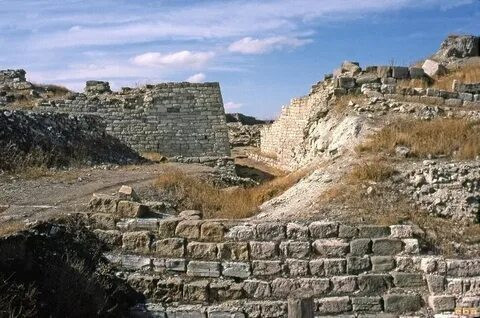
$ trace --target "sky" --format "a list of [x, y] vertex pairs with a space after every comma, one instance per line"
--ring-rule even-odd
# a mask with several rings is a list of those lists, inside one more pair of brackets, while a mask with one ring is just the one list
[[108, 80], [113, 89], [167, 81], [220, 82], [225, 106], [228, 112], [240, 112], [266, 119], [274, 119], [291, 98], [308, 94], [310, 87], [346, 60], [357, 61], [363, 66], [384, 64], [407, 65], [433, 54], [448, 34], [480, 34], [480, 0], [155, 0], [61, 0], [0, 0], [0, 69], [26, 69], [28, 80], [37, 83], [52, 83], [64, 85], [73, 90], [82, 92], [87, 80]]

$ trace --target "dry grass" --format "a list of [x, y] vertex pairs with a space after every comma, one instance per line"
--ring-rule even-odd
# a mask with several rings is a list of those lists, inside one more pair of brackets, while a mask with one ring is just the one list
[[412, 79], [410, 80], [401, 80], [397, 82], [397, 87], [400, 88], [411, 88], [409, 89], [418, 88], [426, 88], [430, 87], [431, 83], [427, 80], [419, 79]]
[[348, 106], [350, 102], [352, 102], [356, 104], [361, 104], [366, 102], [367, 98], [363, 94], [361, 95], [344, 95], [336, 98], [333, 102], [332, 112], [335, 114], [339, 115], [343, 115], [348, 110], [349, 106]]
[[385, 181], [395, 173], [395, 169], [390, 165], [380, 162], [364, 162], [354, 166], [352, 170], [348, 176], [348, 180], [353, 183], [368, 181], [373, 181], [378, 182]]
[[20, 221], [7, 221], [9, 222], [4, 222], [0, 223], [0, 237], [16, 233], [26, 229], [26, 226], [24, 222]]
[[167, 158], [161, 154], [156, 152], [142, 152], [140, 155], [144, 158], [150, 161], [157, 162], [166, 162], [167, 160]]
[[450, 70], [447, 75], [436, 78], [432, 87], [439, 89], [448, 91], [452, 91], [453, 81], [456, 80], [464, 84], [476, 83], [480, 83], [480, 63], [473, 63], [460, 67], [455, 70]]
[[192, 209], [201, 210], [206, 218], [225, 218], [236, 219], [249, 217], [258, 212], [258, 207], [264, 202], [281, 194], [299, 181], [312, 171], [308, 169], [295, 172], [275, 179], [255, 187], [247, 188], [236, 187], [224, 189], [220, 189], [214, 186], [209, 182], [196, 177], [190, 176], [179, 170], [173, 169], [163, 174], [156, 180], [155, 185], [159, 191], [167, 197], [178, 203], [180, 209]]
[[369, 140], [355, 148], [359, 152], [384, 153], [394, 154], [396, 146], [407, 146], [410, 150], [410, 156], [422, 158], [430, 156], [446, 156], [461, 160], [474, 159], [480, 155], [480, 123], [476, 121], [470, 121], [463, 119], [451, 119], [439, 118], [431, 121], [413, 120], [403, 120], [390, 124], [374, 135]]

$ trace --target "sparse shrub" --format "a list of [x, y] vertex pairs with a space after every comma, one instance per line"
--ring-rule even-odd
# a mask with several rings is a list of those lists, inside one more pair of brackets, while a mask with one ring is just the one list
[[396, 171], [390, 166], [384, 163], [378, 162], [365, 162], [354, 166], [352, 170], [349, 175], [350, 181], [354, 182], [371, 181], [380, 182], [385, 180], [392, 176]]
[[207, 218], [230, 218], [235, 219], [248, 217], [254, 215], [258, 210], [259, 205], [268, 200], [281, 194], [300, 180], [310, 171], [308, 170], [302, 170], [270, 181], [255, 187], [247, 188], [236, 187], [232, 188], [222, 189], [216, 187], [211, 183], [196, 177], [190, 176], [179, 170], [173, 169], [163, 174], [156, 180], [155, 185], [159, 191], [178, 205], [179, 209], [194, 209], [201, 210]]
[[424, 158], [430, 155], [435, 156], [446, 156], [462, 160], [471, 159], [475, 159], [480, 153], [480, 123], [477, 121], [471, 121], [463, 119], [451, 119], [439, 118], [430, 121], [416, 120], [403, 120], [390, 124], [374, 135], [367, 141], [357, 147], [357, 151], [374, 153], [385, 152], [389, 154], [394, 154], [397, 146], [404, 146], [410, 149], [410, 156]]

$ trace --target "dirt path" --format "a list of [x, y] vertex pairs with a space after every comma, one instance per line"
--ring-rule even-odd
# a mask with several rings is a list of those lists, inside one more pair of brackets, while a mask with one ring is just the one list
[[0, 206], [6, 206], [0, 212], [0, 222], [21, 219], [28, 221], [44, 218], [56, 214], [73, 212], [81, 210], [90, 199], [93, 193], [115, 193], [121, 185], [125, 184], [136, 188], [150, 185], [162, 172], [172, 168], [180, 169], [189, 174], [201, 174], [211, 171], [211, 168], [202, 165], [190, 164], [166, 163], [168, 164], [158, 164], [131, 166], [127, 166], [109, 170], [101, 169], [80, 169], [69, 171], [59, 171], [47, 176], [36, 179], [14, 178], [10, 176], [0, 176]]

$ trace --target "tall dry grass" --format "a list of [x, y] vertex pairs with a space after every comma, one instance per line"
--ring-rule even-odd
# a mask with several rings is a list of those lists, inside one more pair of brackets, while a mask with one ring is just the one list
[[348, 181], [355, 183], [358, 182], [371, 181], [378, 182], [385, 181], [395, 173], [395, 169], [390, 165], [380, 162], [363, 162], [354, 166], [348, 175]]
[[460, 82], [465, 84], [476, 83], [480, 83], [480, 62], [473, 64], [473, 63], [462, 66], [454, 70], [450, 70], [446, 75], [436, 78], [434, 82], [433, 87], [439, 89], [448, 91], [452, 91], [453, 83], [456, 80]]
[[383, 152], [394, 155], [396, 146], [407, 146], [410, 150], [410, 156], [422, 158], [430, 156], [445, 156], [461, 160], [474, 159], [480, 155], [480, 122], [476, 121], [470, 121], [463, 119], [453, 119], [440, 118], [429, 121], [417, 120], [403, 120], [390, 124], [374, 135], [369, 140], [355, 148], [359, 152], [379, 153]]
[[177, 169], [172, 169], [159, 176], [155, 183], [156, 188], [164, 195], [169, 198], [178, 203], [180, 209], [192, 209], [201, 210], [206, 218], [227, 218], [236, 219], [249, 217], [257, 213], [260, 205], [264, 202], [281, 194], [299, 181], [311, 171], [307, 169], [298, 171], [272, 180], [257, 186], [248, 188], [236, 187], [232, 188], [222, 189], [216, 187], [207, 181], [187, 174]]

